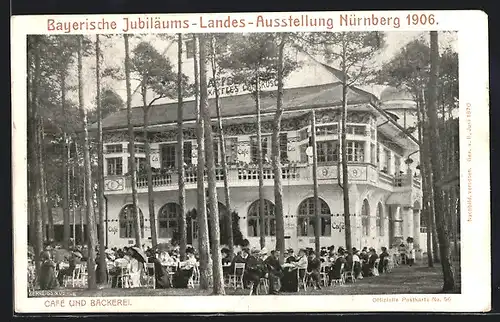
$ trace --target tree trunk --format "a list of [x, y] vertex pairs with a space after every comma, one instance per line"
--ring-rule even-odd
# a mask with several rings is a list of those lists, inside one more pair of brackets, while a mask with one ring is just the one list
[[[68, 136], [65, 130], [63, 130], [63, 146], [62, 161], [63, 181], [62, 205], [63, 217], [63, 246], [67, 249], [69, 246], [70, 234], [70, 224], [69, 201], [69, 187], [68, 183], [69, 173], [67, 165], [68, 163], [68, 159], [69, 141]], [[61, 99], [62, 115], [65, 116], [66, 114], [66, 76], [63, 70], [61, 77]]]
[[178, 63], [177, 86], [178, 105], [177, 116], [178, 137], [177, 140], [177, 156], [178, 178], [179, 199], [180, 213], [180, 258], [182, 262], [186, 257], [187, 237], [186, 203], [185, 180], [184, 151], [183, 124], [183, 106], [182, 61], [182, 51], [183, 43], [182, 34], [178, 33]]
[[311, 137], [313, 153], [313, 184], [314, 206], [314, 212], [315, 216], [314, 220], [315, 224], [314, 226], [315, 246], [316, 256], [319, 256], [320, 250], [320, 239], [321, 219], [320, 215], [321, 207], [319, 202], [318, 191], [317, 168], [317, 154], [316, 131], [316, 125], [315, 112], [312, 108], [311, 115]]
[[431, 218], [432, 213], [429, 208], [429, 201], [430, 191], [433, 191], [429, 185], [428, 174], [425, 164], [428, 157], [426, 151], [423, 132], [424, 126], [423, 124], [424, 120], [422, 113], [422, 108], [423, 101], [420, 93], [418, 96], [419, 98], [417, 104], [417, 117], [419, 146], [420, 162], [420, 171], [422, 179], [423, 208], [423, 214], [420, 214], [427, 218], [427, 231], [426, 235], [427, 239], [427, 257], [428, 267], [433, 267], [432, 245], [432, 241], [431, 237], [432, 231], [430, 226]]
[[221, 220], [226, 222], [228, 240], [229, 254], [230, 258], [232, 258], [234, 250], [234, 240], [232, 222], [232, 214], [230, 200], [230, 192], [228, 180], [228, 168], [226, 156], [226, 147], [222, 121], [220, 96], [217, 83], [215, 80], [217, 79], [217, 69], [215, 43], [215, 37], [211, 36], [211, 60], [212, 74], [214, 81], [214, 87], [218, 128], [221, 153], [221, 164], [223, 176], [225, 197], [225, 203], [227, 210], [227, 212]]
[[[200, 289], [205, 290], [209, 288], [212, 269], [210, 257], [210, 251], [206, 202], [204, 173], [205, 165], [204, 132], [204, 124], [200, 106], [199, 61], [198, 62], [199, 49], [198, 38], [196, 34], [193, 35], [194, 47], [194, 70], [195, 94], [196, 116], [197, 126], [196, 130], [197, 138], [197, 211], [198, 233], [199, 246], [200, 266]], [[205, 81], [205, 93], [200, 100], [205, 100], [204, 104], [208, 105], [208, 99], [206, 85]]]
[[143, 92], [143, 121], [144, 143], [146, 163], [147, 186], [148, 192], [148, 205], [150, 226], [151, 238], [152, 247], [156, 247], [157, 243], [157, 232], [155, 211], [154, 204], [154, 199], [153, 178], [151, 164], [151, 149], [149, 140], [148, 131], [150, 120], [149, 121], [150, 107], [146, 103], [146, 90], [144, 87]]
[[[455, 287], [453, 272], [450, 259], [448, 229], [446, 223], [446, 219], [444, 215], [444, 210], [443, 196], [441, 187], [436, 183], [443, 178], [442, 173], [441, 146], [438, 144], [433, 144], [430, 146], [431, 152], [431, 163], [432, 171], [435, 176], [433, 182], [435, 211], [437, 236], [439, 241], [442, 268], [444, 281], [443, 288], [444, 292], [452, 291]], [[437, 31], [430, 31], [431, 63], [431, 70], [429, 82], [429, 107], [427, 111], [429, 119], [431, 135], [434, 137], [439, 137], [437, 110], [437, 92], [438, 70], [439, 52]]]
[[285, 241], [283, 199], [282, 174], [280, 142], [281, 121], [283, 113], [283, 106], [284, 78], [283, 74], [284, 64], [284, 53], [285, 39], [282, 37], [278, 50], [278, 78], [277, 101], [276, 110], [274, 118], [274, 124], [272, 136], [272, 163], [274, 175], [274, 189], [275, 209], [276, 231], [276, 250], [279, 251], [279, 257], [280, 263], [284, 263]]
[[259, 77], [257, 74], [255, 84], [255, 99], [256, 103], [257, 125], [257, 157], [258, 165], [259, 187], [259, 227], [260, 245], [261, 249], [265, 247], [265, 238], [266, 234], [265, 227], [265, 210], [264, 187], [264, 173], [263, 166], [262, 143], [262, 139], [260, 101], [260, 86]]
[[34, 74], [31, 89], [30, 120], [29, 124], [32, 136], [29, 142], [29, 146], [32, 157], [33, 165], [32, 163], [33, 172], [32, 183], [34, 203], [34, 234], [35, 238], [34, 242], [35, 262], [36, 268], [38, 273], [40, 267], [41, 261], [40, 255], [43, 250], [42, 221], [41, 196], [41, 180], [39, 162], [38, 137], [38, 121], [39, 117], [38, 88], [41, 75], [40, 48], [40, 40], [38, 35], [34, 35], [30, 37], [33, 39], [34, 70]]
[[105, 217], [104, 208], [105, 201], [104, 194], [104, 164], [103, 155], [104, 155], [103, 146], [102, 111], [100, 95], [101, 91], [100, 74], [100, 44], [99, 35], [96, 35], [96, 90], [97, 119], [98, 127], [98, 173], [97, 177], [98, 183], [97, 198], [99, 225], [98, 229], [99, 251], [99, 260], [100, 274], [101, 280], [97, 283], [102, 283], [106, 282], [107, 270], [105, 252], [105, 240], [104, 217]]
[[129, 171], [131, 178], [132, 199], [133, 205], [134, 231], [135, 242], [137, 247], [142, 248], [142, 243], [141, 239], [142, 231], [142, 219], [139, 212], [137, 204], [137, 176], [135, 154], [135, 147], [134, 130], [132, 122], [132, 97], [130, 79], [130, 63], [131, 65], [129, 54], [129, 35], [124, 33], [125, 53], [125, 74], [127, 97], [127, 114], [128, 132], [129, 142], [128, 146], [129, 152], [129, 164], [130, 168]]
[[[341, 149], [342, 179], [343, 201], [344, 214], [345, 228], [345, 236], [346, 250], [349, 251], [352, 249], [351, 226], [350, 220], [349, 199], [348, 165], [347, 158], [347, 145], [346, 134], [347, 112], [347, 92], [348, 88], [347, 84], [347, 80], [345, 76], [343, 76], [342, 89], [342, 107], [341, 130]], [[341, 61], [343, 75], [346, 75], [346, 45], [344, 42], [343, 47], [342, 63]]]
[[80, 226], [79, 224], [80, 236], [80, 243], [82, 246], [85, 242], [85, 233], [83, 216], [87, 206], [86, 203], [86, 195], [85, 188], [86, 184], [85, 173], [85, 167], [80, 167], [79, 160], [79, 150], [78, 146], [77, 139], [75, 139], [75, 148], [77, 156], [77, 162], [78, 170], [77, 168], [78, 178], [78, 182], [80, 194], [80, 203], [79, 220]]
[[42, 231], [43, 240], [50, 242], [51, 240], [48, 232], [49, 216], [47, 192], [45, 184], [45, 173], [44, 150], [44, 146], [45, 146], [43, 121], [40, 119], [39, 123], [38, 132], [38, 140], [39, 158], [41, 193], [41, 198], [42, 220], [43, 224]]
[[202, 34], [200, 40], [200, 83], [201, 105], [201, 111], [204, 121], [204, 125], [207, 169], [208, 191], [208, 203], [211, 216], [211, 229], [212, 241], [211, 246], [212, 250], [213, 270], [213, 293], [217, 295], [224, 295], [225, 293], [222, 267], [220, 247], [220, 231], [218, 214], [219, 214], [218, 208], [216, 184], [215, 162], [214, 157], [212, 130], [211, 120], [208, 103], [207, 82], [207, 57], [206, 52], [207, 46], [206, 35]]
[[86, 180], [85, 181], [86, 203], [87, 203], [86, 212], [88, 240], [88, 257], [87, 261], [88, 281], [88, 289], [96, 289], [95, 258], [95, 251], [96, 241], [94, 238], [95, 234], [94, 230], [95, 226], [95, 219], [91, 207], [93, 201], [91, 171], [91, 166], [88, 128], [87, 127], [87, 111], [84, 104], [83, 89], [82, 57], [83, 56], [82, 47], [83, 36], [78, 36], [78, 86], [79, 108], [82, 115], [83, 123], [83, 144], [85, 176]]

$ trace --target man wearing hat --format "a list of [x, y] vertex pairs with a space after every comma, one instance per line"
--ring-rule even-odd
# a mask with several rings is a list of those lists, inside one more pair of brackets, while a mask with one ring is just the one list
[[72, 276], [75, 268], [77, 264], [80, 264], [83, 256], [80, 252], [76, 251], [75, 251], [71, 253], [71, 257], [69, 259], [69, 266], [60, 270], [58, 275], [57, 278], [60, 286], [63, 286], [63, 281], [65, 276]]
[[269, 274], [269, 294], [278, 294], [281, 287], [281, 283], [280, 279], [283, 277], [282, 269], [281, 265], [279, 261], [279, 251], [271, 250], [271, 255], [267, 257], [264, 261], [267, 267]]
[[[249, 257], [248, 257], [244, 275], [245, 280], [249, 283], [253, 283], [253, 293], [256, 293], [257, 291], [260, 280], [260, 278], [264, 278], [267, 273], [264, 263], [262, 259], [262, 254], [263, 252], [255, 248], [253, 248]], [[262, 250], [265, 251], [265, 249]]]

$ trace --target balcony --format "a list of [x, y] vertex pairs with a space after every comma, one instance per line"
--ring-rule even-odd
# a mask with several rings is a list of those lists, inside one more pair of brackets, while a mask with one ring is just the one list
[[[358, 184], [368, 184], [378, 186], [391, 191], [421, 190], [420, 180], [410, 174], [394, 176], [378, 171], [375, 165], [362, 163], [349, 164], [348, 171], [349, 181]], [[313, 185], [313, 170], [311, 165], [305, 164], [282, 165], [281, 173], [283, 186], [302, 185]], [[238, 187], [259, 186], [259, 171], [257, 165], [247, 165], [245, 166], [229, 166], [228, 171], [228, 181], [231, 187]], [[154, 173], [152, 179], [153, 187], [157, 190], [176, 190], [178, 185], [178, 174], [174, 169], [160, 173]], [[331, 164], [319, 164], [317, 170], [318, 184], [337, 184], [342, 175], [337, 163]], [[106, 176], [105, 181], [105, 193], [123, 193], [131, 189], [130, 176]], [[185, 179], [186, 189], [195, 189], [197, 185], [197, 171], [195, 167], [185, 169]], [[263, 171], [264, 186], [272, 186], [274, 182], [274, 173], [270, 164], [265, 164]], [[147, 176], [140, 174], [137, 180], [138, 192], [147, 191]], [[216, 167], [216, 180], [218, 186], [223, 186], [224, 177], [222, 168]], [[205, 170], [205, 182], [207, 182], [207, 175]]]

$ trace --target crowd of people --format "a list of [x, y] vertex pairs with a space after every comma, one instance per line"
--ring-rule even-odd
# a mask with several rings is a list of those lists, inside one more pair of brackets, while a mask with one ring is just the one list
[[[298, 292], [300, 283], [304, 283], [319, 289], [331, 285], [334, 281], [343, 279], [345, 272], [350, 272], [353, 280], [385, 273], [393, 266], [404, 262], [411, 266], [414, 262], [415, 252], [411, 236], [406, 245], [402, 243], [396, 248], [389, 249], [382, 247], [379, 252], [373, 248], [364, 247], [361, 251], [355, 248], [347, 250], [342, 247], [335, 249], [335, 246], [323, 247], [318, 255], [312, 248], [300, 249], [296, 255], [293, 249], [288, 249], [284, 254], [284, 263], [280, 262], [280, 253], [274, 249], [268, 253], [268, 249], [245, 248], [231, 252], [226, 248], [221, 249], [224, 278], [228, 280], [238, 274], [235, 270], [235, 263], [244, 263], [243, 280], [243, 288], [252, 288], [255, 293], [263, 278], [268, 281], [268, 290], [271, 295], [281, 292]], [[96, 280], [98, 284], [109, 284], [111, 288], [122, 287], [132, 288], [144, 286], [143, 279], [144, 275], [154, 275], [156, 288], [187, 288], [189, 282], [197, 271], [199, 258], [196, 250], [189, 245], [186, 250], [186, 259], [181, 262], [179, 247], [159, 248], [133, 247], [105, 249], [106, 276], [101, 274], [98, 246], [96, 249]], [[66, 251], [59, 245], [47, 245], [42, 253], [40, 270], [37, 276], [37, 283], [40, 289], [52, 289], [64, 286], [65, 278], [71, 277], [78, 265], [86, 266], [88, 254], [87, 245], [72, 247]], [[154, 268], [151, 272], [145, 272], [147, 267], [146, 263], [152, 263]], [[127, 279], [123, 278], [125, 269]]]

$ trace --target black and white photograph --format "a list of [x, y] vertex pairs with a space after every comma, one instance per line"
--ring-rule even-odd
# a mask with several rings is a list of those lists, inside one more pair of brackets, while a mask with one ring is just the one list
[[[371, 295], [371, 302], [432, 303], [425, 295], [462, 295], [462, 228], [467, 216], [461, 191], [461, 137], [465, 131], [459, 91], [460, 33], [456, 30], [378, 31], [374, 30], [332, 31], [325, 27], [329, 20], [305, 16], [308, 26], [323, 26], [326, 31], [267, 32], [93, 33], [26, 34], [26, 59], [26, 169], [26, 224], [24, 233], [27, 252], [15, 260], [27, 262], [25, 291], [29, 298], [45, 298], [44, 307], [91, 305], [95, 307], [130, 306], [131, 298], [214, 296], [253, 298], [307, 296]], [[129, 29], [140, 22], [129, 20]]]

